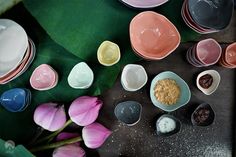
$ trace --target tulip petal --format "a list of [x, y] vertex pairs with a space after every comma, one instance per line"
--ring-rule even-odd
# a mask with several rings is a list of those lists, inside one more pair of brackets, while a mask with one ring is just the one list
[[101, 146], [105, 141], [111, 134], [111, 131], [106, 128], [102, 125], [98, 123], [95, 122], [95, 123], [89, 125], [84, 127], [82, 130], [82, 135], [85, 145], [89, 148], [95, 149]]
[[53, 151], [53, 155], [51, 156], [56, 157], [85, 157], [85, 152], [80, 146], [73, 144], [69, 144], [71, 145], [66, 145], [58, 148]]
[[43, 128], [50, 131], [55, 131], [61, 128], [65, 125], [66, 121], [66, 115], [65, 111], [64, 106], [58, 106], [58, 104], [54, 103], [46, 103], [37, 107], [34, 113], [34, 119], [35, 123], [42, 127]]
[[97, 119], [99, 112], [99, 111], [102, 106], [103, 102], [96, 97], [84, 96], [82, 96], [73, 101], [69, 109], [69, 115], [72, 121], [78, 125], [82, 126], [86, 126], [92, 123]]
[[[71, 133], [67, 132], [63, 132], [57, 135], [59, 136], [56, 137], [56, 141], [60, 141], [73, 138], [81, 136], [77, 133]], [[81, 142], [77, 142], [73, 144], [77, 144], [79, 147], [80, 143]]]

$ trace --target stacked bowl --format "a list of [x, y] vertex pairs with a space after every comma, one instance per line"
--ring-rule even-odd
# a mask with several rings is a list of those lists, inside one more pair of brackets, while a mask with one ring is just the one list
[[219, 61], [219, 64], [224, 67], [229, 68], [231, 69], [236, 68], [236, 42], [231, 44], [230, 44], [222, 54], [222, 55]]
[[213, 39], [209, 38], [210, 39], [206, 39], [199, 42], [188, 50], [186, 54], [186, 57], [189, 63], [196, 67], [204, 67], [216, 64], [219, 60], [222, 53], [222, 49], [218, 42]]
[[20, 25], [13, 21], [8, 19], [0, 19], [0, 84], [5, 84], [15, 79], [25, 72], [28, 68], [32, 62], [34, 58], [36, 50], [35, 46], [33, 42], [27, 35], [25, 31]]
[[181, 14], [183, 19], [188, 26], [192, 29], [198, 33], [203, 34], [218, 32], [226, 28], [229, 24], [231, 20], [233, 13], [234, 8], [234, 4], [233, 0], [220, 0], [222, 1], [216, 0], [198, 0], [200, 1], [192, 0], [185, 0], [183, 4]]

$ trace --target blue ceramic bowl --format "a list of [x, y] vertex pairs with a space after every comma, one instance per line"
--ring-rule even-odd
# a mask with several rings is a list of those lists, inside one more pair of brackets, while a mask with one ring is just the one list
[[[150, 89], [150, 95], [152, 103], [157, 107], [165, 111], [170, 112], [174, 111], [181, 107], [185, 105], [189, 102], [191, 97], [191, 93], [188, 85], [183, 79], [176, 74], [172, 72], [168, 71], [164, 72], [163, 72], [157, 75], [152, 81]], [[154, 94], [154, 89], [156, 84], [159, 80], [163, 80], [164, 79], [171, 79], [175, 80], [178, 85], [180, 88], [181, 92], [180, 97], [177, 102], [176, 104], [171, 105], [167, 105], [163, 104], [157, 100]]]

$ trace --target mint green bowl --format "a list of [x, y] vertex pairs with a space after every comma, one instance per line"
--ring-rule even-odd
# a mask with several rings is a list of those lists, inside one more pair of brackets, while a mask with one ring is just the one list
[[[157, 107], [165, 111], [170, 112], [174, 111], [181, 107], [185, 105], [189, 102], [191, 97], [191, 93], [188, 85], [183, 79], [176, 74], [170, 71], [166, 71], [159, 74], [152, 80], [150, 90], [150, 95], [152, 103]], [[179, 85], [181, 92], [180, 97], [176, 104], [171, 105], [167, 105], [163, 104], [157, 100], [154, 94], [154, 89], [157, 82], [157, 81], [165, 79], [169, 79], [167, 78], [175, 80], [178, 85]]]

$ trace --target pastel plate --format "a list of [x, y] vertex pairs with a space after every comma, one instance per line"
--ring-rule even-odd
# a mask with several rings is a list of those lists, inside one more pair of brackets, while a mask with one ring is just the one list
[[118, 0], [120, 1], [126, 5], [131, 7], [134, 8], [142, 8], [140, 9], [152, 8], [157, 7], [169, 1], [170, 0]]

